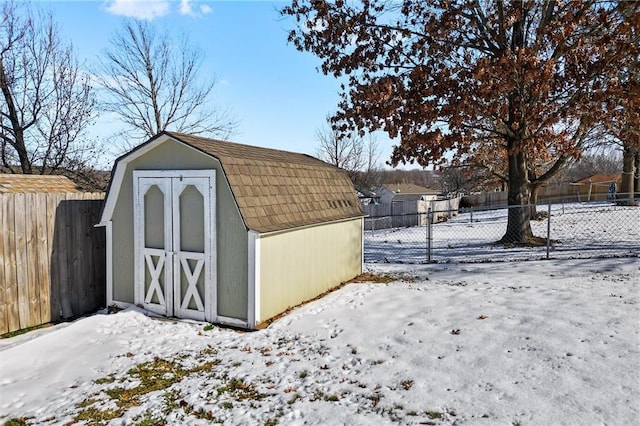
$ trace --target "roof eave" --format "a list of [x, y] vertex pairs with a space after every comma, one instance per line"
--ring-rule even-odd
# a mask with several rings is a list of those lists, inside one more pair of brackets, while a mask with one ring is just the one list
[[299, 230], [311, 228], [319, 226], [345, 222], [358, 219], [363, 219], [370, 215], [363, 213], [362, 215], [358, 215], [342, 218], [335, 219], [327, 221], [311, 223], [307, 224], [294, 226], [286, 227], [279, 229], [272, 230], [266, 231], [262, 231], [251, 228], [249, 230], [257, 233], [261, 236], [270, 236]]
[[[165, 132], [158, 134], [117, 158], [114, 162], [111, 173], [111, 177], [106, 191], [105, 198], [100, 216], [101, 220], [96, 226], [101, 227], [106, 226], [111, 219], [115, 205], [115, 201], [118, 195], [126, 167], [128, 163], [139, 157], [151, 149], [156, 145], [173, 138]], [[112, 195], [114, 188], [116, 192]]]

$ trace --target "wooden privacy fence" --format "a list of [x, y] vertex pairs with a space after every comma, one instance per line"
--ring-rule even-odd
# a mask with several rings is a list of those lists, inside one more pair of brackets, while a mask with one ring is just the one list
[[103, 193], [0, 193], [0, 335], [9, 332], [87, 313], [105, 305], [105, 241], [104, 228], [94, 228], [98, 221], [104, 197]]
[[449, 199], [424, 201], [420, 200], [416, 201], [400, 201], [389, 203], [373, 204], [363, 205], [362, 207], [365, 213], [369, 216], [365, 220], [365, 230], [371, 230], [401, 227], [423, 226], [427, 226], [427, 213], [429, 208], [433, 213], [432, 219], [436, 222], [446, 221], [449, 218], [458, 214], [459, 205], [462, 198], [457, 197]]
[[[586, 183], [565, 183], [551, 184], [541, 187], [538, 192], [537, 203], [540, 204], [568, 202], [601, 201], [609, 199], [609, 187], [612, 182], [596, 183]], [[508, 193], [505, 191], [487, 192], [470, 195], [463, 197], [465, 205], [476, 207], [485, 207], [506, 206], [508, 203]]]
[[[462, 197], [451, 198], [442, 200], [420, 201], [418, 207], [418, 211], [421, 213], [426, 213], [430, 207], [433, 213], [432, 218], [433, 223], [437, 223], [445, 221], [454, 216], [458, 215], [459, 206]], [[426, 215], [421, 217], [420, 226], [427, 226], [427, 219]]]
[[418, 213], [417, 201], [396, 201], [398, 202], [376, 204], [362, 205], [364, 212], [370, 216], [365, 222], [365, 229], [381, 229], [395, 227], [405, 227], [416, 226], [418, 223], [417, 213]]

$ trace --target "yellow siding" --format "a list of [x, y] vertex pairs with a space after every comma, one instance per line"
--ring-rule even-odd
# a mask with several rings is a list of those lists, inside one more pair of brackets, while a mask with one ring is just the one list
[[267, 236], [260, 237], [259, 288], [260, 313], [257, 322], [262, 322], [282, 312], [288, 308], [315, 297], [362, 273], [362, 218], [347, 221], [323, 225]]

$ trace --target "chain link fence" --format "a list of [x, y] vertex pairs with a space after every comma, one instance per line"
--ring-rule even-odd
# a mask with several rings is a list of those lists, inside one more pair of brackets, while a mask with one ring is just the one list
[[[414, 263], [485, 262], [558, 258], [640, 257], [640, 207], [621, 205], [613, 201], [599, 202], [565, 203], [537, 205], [535, 219], [530, 221], [534, 236], [539, 237], [535, 244], [519, 245], [498, 243], [506, 233], [508, 216], [511, 209], [521, 209], [521, 206], [504, 206], [497, 208], [442, 210], [430, 210], [426, 213], [404, 215], [400, 218], [385, 216], [365, 218], [365, 262]], [[393, 226], [399, 223], [418, 224], [413, 226]]]

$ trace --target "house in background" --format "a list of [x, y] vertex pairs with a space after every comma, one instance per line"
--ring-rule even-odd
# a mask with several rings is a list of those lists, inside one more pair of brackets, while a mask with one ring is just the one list
[[383, 229], [397, 227], [425, 226], [429, 220], [427, 216], [430, 208], [433, 213], [431, 220], [435, 222], [446, 220], [450, 217], [456, 215], [461, 197], [450, 198], [442, 195], [440, 191], [408, 183], [385, 184], [375, 190], [380, 199], [378, 203], [363, 204], [363, 208], [369, 216], [365, 222], [365, 230]]
[[438, 199], [440, 191], [433, 189], [407, 183], [396, 183], [392, 184], [384, 184], [375, 191], [379, 196], [381, 205], [394, 202], [416, 201], [428, 201]]
[[410, 202], [435, 200], [438, 196], [438, 191], [409, 183], [404, 183], [400, 184], [385, 184], [377, 188], [369, 189], [356, 188], [356, 192], [360, 201], [363, 206], [385, 204], [390, 204], [393, 202]]
[[350, 180], [342, 170], [307, 155], [237, 144], [170, 132], [163, 132], [116, 160], [100, 224], [107, 229], [107, 303], [122, 306], [135, 304], [162, 315], [203, 320], [251, 329], [291, 307], [317, 296], [362, 273], [363, 213]]
[[622, 173], [606, 175], [601, 174], [589, 176], [572, 183], [571, 184], [575, 189], [575, 194], [579, 201], [599, 201], [616, 198], [616, 194], [622, 184]]

